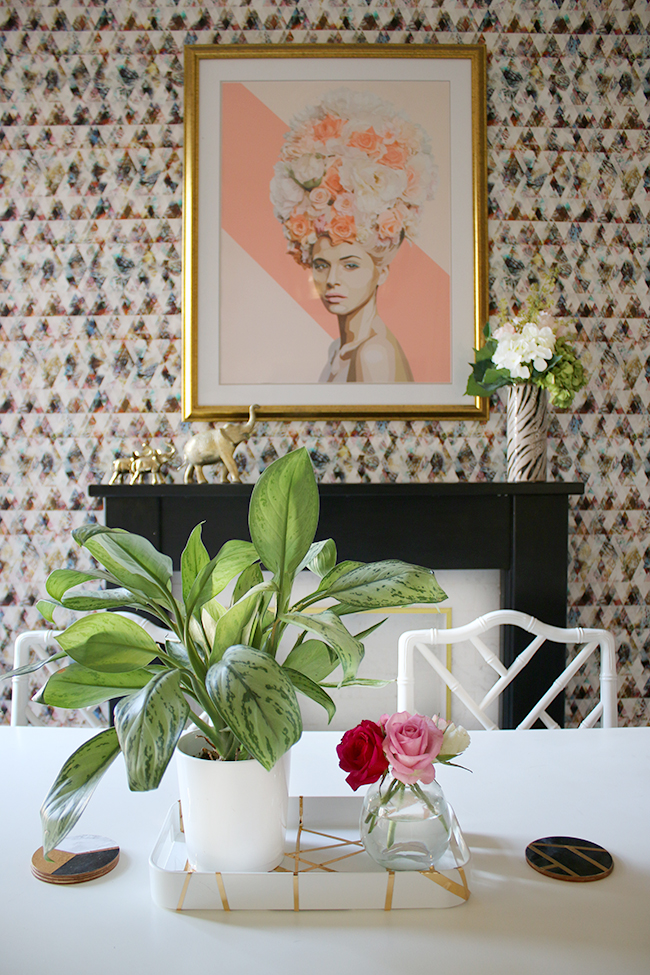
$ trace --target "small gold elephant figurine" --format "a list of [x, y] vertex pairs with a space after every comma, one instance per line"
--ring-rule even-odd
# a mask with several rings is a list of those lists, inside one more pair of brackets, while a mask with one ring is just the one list
[[130, 484], [145, 483], [146, 474], [151, 474], [151, 483], [156, 484], [162, 484], [166, 481], [161, 468], [171, 460], [175, 453], [175, 447], [169, 443], [164, 450], [153, 449], [148, 445], [143, 445], [142, 452], [134, 452], [131, 468]]
[[112, 463], [112, 474], [108, 484], [124, 483], [128, 477], [128, 484], [144, 483], [146, 476], [150, 475], [152, 484], [162, 484], [166, 481], [161, 469], [171, 461], [176, 452], [173, 444], [168, 444], [164, 450], [153, 449], [150, 445], [142, 443], [140, 451], [133, 451], [129, 457], [118, 457]]
[[128, 457], [119, 457], [112, 462], [112, 474], [108, 484], [124, 483], [125, 479], [132, 474], [132, 465], [136, 455], [133, 453]]

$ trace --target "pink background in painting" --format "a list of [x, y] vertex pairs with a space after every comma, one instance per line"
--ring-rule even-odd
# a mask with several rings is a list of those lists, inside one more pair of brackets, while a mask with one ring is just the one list
[[[274, 216], [270, 198], [270, 183], [288, 126], [256, 98], [242, 83], [222, 84], [221, 175], [221, 219], [223, 229], [333, 338], [338, 336], [338, 322], [314, 296], [309, 271], [299, 266], [286, 252], [286, 243], [280, 223]], [[411, 366], [416, 382], [441, 383], [450, 381], [450, 287], [448, 274], [416, 245], [404, 244], [391, 264], [389, 277], [378, 291], [378, 308], [383, 319], [399, 340]], [[230, 327], [230, 323], [221, 322], [222, 329]], [[230, 282], [222, 282], [222, 287], [228, 287]]]

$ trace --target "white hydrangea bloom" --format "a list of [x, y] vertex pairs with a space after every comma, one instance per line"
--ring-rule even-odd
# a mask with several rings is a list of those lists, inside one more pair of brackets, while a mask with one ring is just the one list
[[341, 182], [353, 194], [357, 209], [363, 213], [377, 214], [394, 204], [406, 188], [407, 180], [405, 172], [381, 165], [360, 152], [356, 157], [345, 159], [341, 167]]
[[305, 187], [311, 188], [319, 183], [324, 174], [325, 168], [325, 163], [323, 157], [315, 154], [304, 154], [293, 162], [291, 169], [295, 181]]
[[521, 323], [517, 318], [507, 322], [493, 333], [497, 343], [497, 348], [492, 357], [495, 366], [500, 369], [507, 369], [513, 379], [529, 380], [531, 375], [531, 366], [538, 372], [544, 371], [553, 355], [555, 347], [555, 336], [549, 325], [540, 326], [532, 322]]
[[271, 184], [271, 200], [276, 218], [283, 221], [289, 218], [296, 207], [302, 203], [306, 195], [302, 187], [293, 179], [284, 161], [275, 164], [275, 176]]

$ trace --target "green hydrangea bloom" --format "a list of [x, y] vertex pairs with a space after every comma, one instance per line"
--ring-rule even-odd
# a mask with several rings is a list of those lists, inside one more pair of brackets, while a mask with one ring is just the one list
[[[508, 368], [498, 368], [492, 358], [497, 348], [497, 341], [493, 338], [489, 324], [484, 328], [485, 342], [481, 349], [476, 350], [476, 360], [471, 366], [472, 372], [468, 380], [466, 394], [474, 396], [489, 396], [503, 386], [516, 385], [526, 382], [548, 390], [550, 402], [557, 408], [565, 409], [572, 405], [575, 394], [587, 384], [586, 373], [578, 358], [575, 348], [563, 337], [557, 336], [552, 356], [546, 369], [539, 372], [529, 363], [530, 377], [525, 380], [513, 377]], [[532, 322], [537, 324], [540, 316], [544, 319], [549, 297], [554, 287], [554, 278], [550, 277], [533, 289], [524, 308], [513, 322]], [[502, 316], [504, 323], [508, 317], [504, 309]]]

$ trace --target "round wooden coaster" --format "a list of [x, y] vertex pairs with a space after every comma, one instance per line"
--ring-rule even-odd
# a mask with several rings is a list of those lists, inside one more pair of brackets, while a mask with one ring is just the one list
[[66, 837], [55, 850], [51, 851], [46, 860], [42, 846], [32, 856], [32, 873], [37, 879], [54, 884], [77, 884], [98, 878], [114, 869], [119, 859], [120, 848], [110, 839], [100, 836], [84, 834]]
[[613, 858], [604, 848], [593, 842], [573, 837], [559, 836], [552, 836], [539, 839], [526, 846], [526, 860], [531, 867], [542, 874], [551, 878], [574, 882], [587, 882], [601, 879], [609, 875], [613, 869]]

